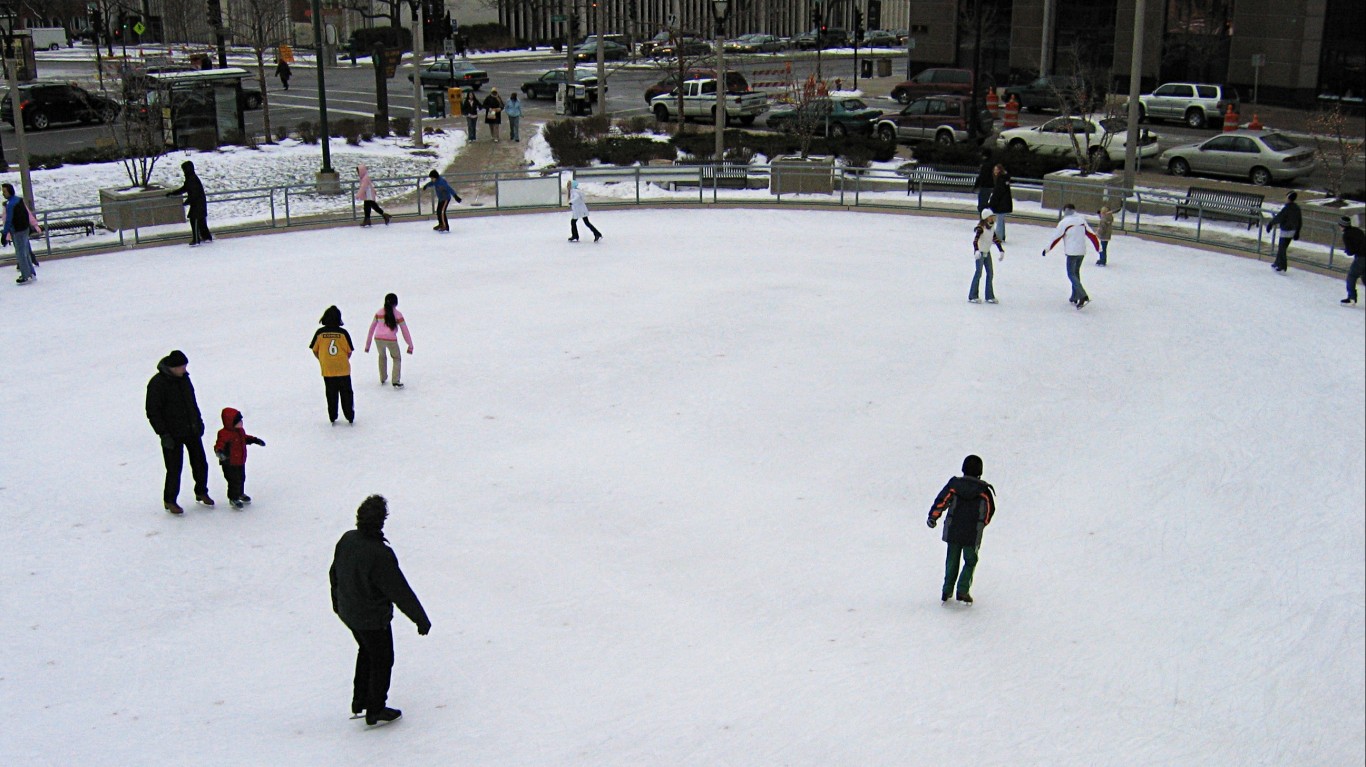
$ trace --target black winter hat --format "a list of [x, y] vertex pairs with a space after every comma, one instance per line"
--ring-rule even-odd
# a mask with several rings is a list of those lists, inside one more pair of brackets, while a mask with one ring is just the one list
[[1352, 221], [1351, 217], [1347, 216], [1341, 217], [1339, 222], [1340, 226], [1345, 227], [1349, 227], [1352, 225]]
[[983, 463], [981, 458], [976, 455], [969, 455], [964, 460], [962, 466], [963, 475], [981, 478], [983, 471]]
[[387, 514], [387, 501], [382, 495], [371, 495], [364, 500], [357, 510], [356, 526], [359, 531], [378, 532], [382, 530]]
[[164, 358], [163, 362], [167, 367], [172, 368], [182, 366], [188, 364], [188, 358], [181, 350], [173, 350]]

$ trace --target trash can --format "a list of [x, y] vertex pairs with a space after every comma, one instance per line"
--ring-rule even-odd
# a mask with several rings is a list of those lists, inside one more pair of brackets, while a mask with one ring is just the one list
[[888, 77], [892, 75], [892, 70], [893, 60], [888, 58], [877, 59], [877, 75], [880, 77]]
[[446, 113], [445, 108], [445, 93], [441, 91], [426, 90], [427, 109], [427, 116], [433, 118], [445, 117]]
[[870, 59], [866, 59], [861, 62], [861, 77], [870, 78], [873, 76], [873, 61]]

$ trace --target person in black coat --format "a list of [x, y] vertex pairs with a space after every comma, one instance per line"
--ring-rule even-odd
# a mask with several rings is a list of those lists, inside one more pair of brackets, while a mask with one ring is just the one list
[[996, 215], [995, 232], [996, 238], [1002, 242], [1006, 241], [1005, 223], [1006, 215], [1013, 212], [1013, 199], [1010, 185], [1011, 177], [1003, 165], [998, 163], [993, 168], [993, 185], [988, 206]]
[[1297, 193], [1293, 191], [1287, 194], [1285, 206], [1267, 222], [1266, 229], [1269, 233], [1275, 227], [1279, 226], [1279, 243], [1276, 257], [1272, 265], [1273, 271], [1284, 272], [1288, 269], [1287, 254], [1288, 248], [1291, 242], [1299, 238], [1302, 222], [1302, 215], [1299, 207], [1296, 202]]
[[994, 169], [996, 165], [989, 150], [983, 150], [982, 154], [983, 160], [974, 184], [974, 189], [977, 194], [977, 210], [980, 217], [982, 211], [990, 207], [989, 202], [994, 186]]
[[1342, 230], [1342, 236], [1344, 251], [1354, 258], [1349, 268], [1347, 278], [1347, 297], [1340, 302], [1345, 305], [1357, 304], [1358, 296], [1356, 285], [1358, 281], [1366, 280], [1366, 233], [1360, 228], [1353, 226], [1350, 217], [1345, 216], [1340, 219], [1339, 225]]
[[[962, 476], [952, 478], [938, 495], [929, 513], [927, 524], [933, 529], [943, 516], [944, 522], [942, 540], [948, 544], [944, 583], [941, 590], [941, 602], [947, 602], [956, 585], [956, 598], [970, 605], [973, 601], [970, 591], [984, 529], [990, 522], [995, 510], [994, 487], [981, 480], [983, 466], [981, 457], [970, 455], [963, 460]], [[962, 560], [961, 575], [959, 567], [960, 556]]]
[[177, 503], [184, 453], [188, 453], [193, 477], [195, 498], [201, 504], [211, 507], [215, 504], [207, 492], [208, 466], [202, 443], [204, 424], [197, 402], [193, 385], [187, 372], [188, 359], [182, 351], [174, 350], [158, 363], [158, 373], [148, 381], [145, 407], [147, 419], [160, 439], [166, 471], [163, 495], [164, 508], [174, 514], [182, 514], [183, 510]]
[[283, 59], [279, 59], [277, 62], [276, 72], [275, 73], [280, 80], [285, 91], [289, 91], [289, 81], [292, 76], [292, 71], [287, 62]]
[[353, 715], [365, 714], [367, 724], [372, 725], [389, 722], [401, 716], [401, 711], [386, 706], [394, 658], [391, 624], [395, 604], [416, 625], [419, 635], [426, 636], [432, 626], [417, 597], [404, 577], [395, 554], [389, 547], [382, 531], [387, 514], [387, 501], [382, 495], [370, 495], [358, 508], [355, 529], [345, 533], [336, 545], [329, 575], [333, 610], [351, 631], [358, 645], [351, 708]]
[[207, 225], [207, 199], [205, 190], [201, 181], [198, 177], [191, 161], [185, 161], [181, 166], [184, 173], [184, 181], [183, 186], [167, 193], [166, 197], [184, 195], [183, 204], [187, 206], [187, 218], [191, 225], [191, 246], [196, 246], [203, 242], [209, 242], [214, 239]]

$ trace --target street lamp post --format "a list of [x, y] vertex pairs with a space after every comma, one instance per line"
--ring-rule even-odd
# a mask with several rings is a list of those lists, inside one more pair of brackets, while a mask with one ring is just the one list
[[320, 125], [319, 133], [322, 152], [322, 166], [316, 177], [317, 186], [320, 193], [340, 193], [339, 175], [332, 167], [330, 160], [330, 133], [327, 115], [324, 57], [324, 49], [320, 0], [312, 0], [312, 16], [316, 57], [316, 64]]
[[26, 202], [32, 207], [37, 207], [33, 195], [25, 130], [17, 78], [17, 61], [14, 55], [13, 29], [18, 17], [14, 7], [8, 3], [4, 6], [3, 15], [6, 21], [4, 40], [4, 52], [9, 92], [15, 131], [19, 160], [22, 194]]
[[424, 88], [421, 78], [425, 49], [425, 44], [423, 38], [423, 26], [424, 10], [420, 0], [412, 0], [411, 5], [413, 17], [413, 72], [414, 94], [414, 112], [412, 138], [414, 147], [420, 148], [424, 147], [423, 124], [423, 113], [425, 109], [424, 96]]
[[715, 160], [718, 165], [717, 171], [718, 175], [724, 158], [725, 145], [724, 134], [727, 121], [725, 95], [726, 97], [726, 75], [724, 51], [724, 24], [730, 8], [730, 0], [712, 0], [711, 5], [715, 21], [715, 51], [717, 59], [716, 102], [714, 109], [715, 123]]

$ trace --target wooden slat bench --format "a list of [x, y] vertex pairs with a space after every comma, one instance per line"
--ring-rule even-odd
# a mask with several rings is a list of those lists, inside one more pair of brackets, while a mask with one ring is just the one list
[[928, 166], [917, 167], [910, 173], [907, 183], [907, 196], [933, 188], [937, 190], [962, 191], [970, 191], [974, 188], [976, 171], [969, 173], [936, 168]]
[[1261, 195], [1230, 190], [1195, 187], [1190, 187], [1184, 200], [1176, 205], [1175, 219], [1188, 218], [1193, 211], [1198, 215], [1211, 218], [1222, 218], [1246, 222], [1248, 229], [1262, 222], [1262, 207], [1265, 197]]

